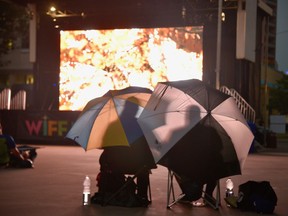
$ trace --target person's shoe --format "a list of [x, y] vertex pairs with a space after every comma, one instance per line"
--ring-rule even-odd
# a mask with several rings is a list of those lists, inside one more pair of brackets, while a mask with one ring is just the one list
[[206, 206], [205, 202], [195, 201], [193, 201], [192, 204], [192, 206], [199, 207], [201, 207]]

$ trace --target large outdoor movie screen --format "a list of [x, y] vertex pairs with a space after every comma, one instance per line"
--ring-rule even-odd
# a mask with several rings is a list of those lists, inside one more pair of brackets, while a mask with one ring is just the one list
[[110, 30], [89, 30], [61, 31], [60, 75], [59, 92], [59, 110], [82, 110], [88, 101], [96, 97], [102, 96], [109, 90], [125, 88], [129, 86], [135, 86], [146, 87], [153, 90], [158, 82], [182, 80], [194, 78], [202, 80], [202, 61], [203, 57], [202, 46], [202, 37], [203, 27], [187, 27], [151, 28], [116, 29]]

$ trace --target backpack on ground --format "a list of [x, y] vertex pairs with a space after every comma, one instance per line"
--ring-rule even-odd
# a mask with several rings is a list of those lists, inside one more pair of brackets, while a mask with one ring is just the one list
[[237, 205], [240, 210], [247, 211], [255, 211], [258, 213], [268, 214], [272, 214], [274, 211], [275, 207], [277, 204], [277, 196], [269, 181], [262, 181], [258, 182], [254, 181], [249, 181], [240, 185], [239, 186]]

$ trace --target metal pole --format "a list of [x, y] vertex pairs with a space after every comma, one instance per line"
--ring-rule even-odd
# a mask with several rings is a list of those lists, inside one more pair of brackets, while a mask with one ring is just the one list
[[222, 0], [219, 0], [218, 3], [218, 16], [217, 33], [217, 39], [216, 56], [216, 70], [215, 68], [216, 76], [216, 89], [220, 89], [220, 72], [221, 54], [221, 41], [222, 23]]
[[265, 69], [264, 70], [265, 74], [264, 79], [264, 125], [265, 129], [269, 127], [269, 119], [268, 104], [269, 99], [268, 90], [268, 59], [268, 43], [269, 37], [268, 39], [269, 33], [269, 17], [267, 16], [265, 20], [265, 39], [264, 44], [265, 42], [264, 48], [265, 46], [264, 55], [265, 55], [264, 64]]

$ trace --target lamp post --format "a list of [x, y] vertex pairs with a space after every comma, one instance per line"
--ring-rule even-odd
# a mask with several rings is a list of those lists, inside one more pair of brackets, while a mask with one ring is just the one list
[[219, 0], [218, 3], [218, 15], [217, 32], [217, 38], [216, 55], [216, 70], [215, 68], [216, 76], [216, 89], [220, 89], [220, 74], [221, 56], [221, 45], [222, 21], [221, 17], [222, 13], [222, 0]]

